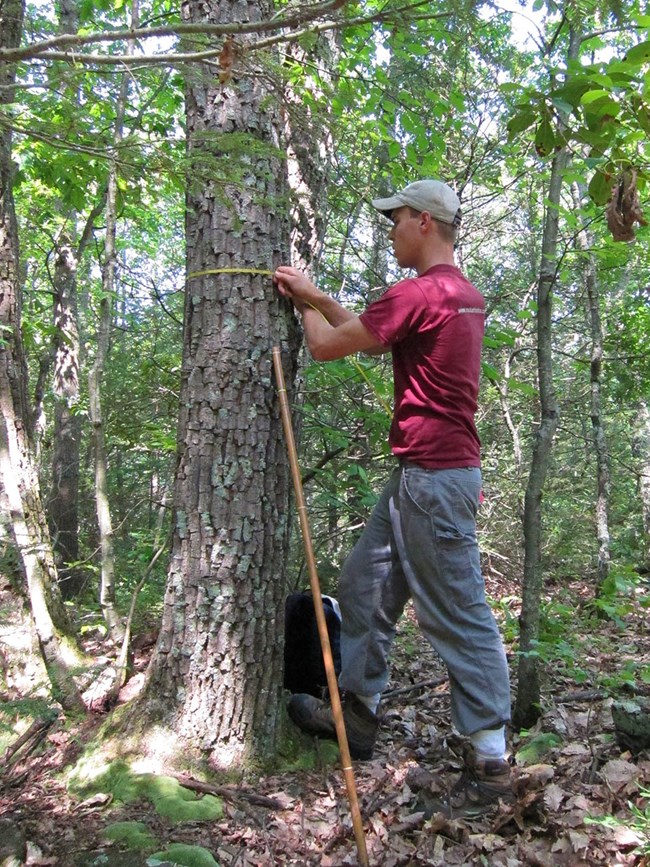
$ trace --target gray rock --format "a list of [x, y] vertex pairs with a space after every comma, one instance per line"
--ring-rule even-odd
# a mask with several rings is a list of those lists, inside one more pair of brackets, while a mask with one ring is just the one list
[[630, 751], [635, 755], [645, 749], [650, 749], [650, 701], [640, 697], [632, 699], [612, 702], [612, 716], [615, 726], [617, 741], [622, 748]]
[[26, 855], [26, 842], [24, 834], [16, 822], [8, 818], [0, 818], [0, 867], [17, 867], [25, 862]]

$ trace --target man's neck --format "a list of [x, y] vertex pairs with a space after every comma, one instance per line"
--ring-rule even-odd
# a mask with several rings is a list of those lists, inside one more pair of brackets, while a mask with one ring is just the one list
[[446, 265], [455, 266], [455, 262], [453, 249], [448, 250], [437, 250], [424, 257], [416, 269], [419, 277], [433, 267], [437, 265]]

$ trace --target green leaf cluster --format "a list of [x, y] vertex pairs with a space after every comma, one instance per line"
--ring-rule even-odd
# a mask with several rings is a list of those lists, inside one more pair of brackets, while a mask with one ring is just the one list
[[[567, 63], [566, 68], [549, 70], [550, 88], [512, 82], [501, 85], [502, 94], [515, 102], [507, 126], [511, 142], [526, 132], [532, 139], [537, 155], [543, 158], [551, 156], [559, 149], [567, 147], [583, 155], [590, 178], [588, 186], [589, 195], [596, 204], [603, 205], [609, 200], [613, 186], [624, 170], [633, 167], [638, 169], [642, 189], [648, 178], [647, 138], [650, 131], [650, 88], [647, 68], [650, 57], [650, 40], [644, 39], [631, 45], [629, 36], [613, 46], [599, 38], [583, 40], [580, 57]], [[605, 49], [610, 58], [597, 62], [585, 62], [585, 54]], [[647, 16], [632, 17], [637, 33], [647, 26]]]

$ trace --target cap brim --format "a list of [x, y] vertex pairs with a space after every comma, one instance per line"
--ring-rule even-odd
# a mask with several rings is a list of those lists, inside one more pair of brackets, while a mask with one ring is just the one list
[[396, 196], [392, 196], [392, 197], [376, 199], [371, 201], [372, 206], [386, 216], [390, 216], [391, 212], [396, 209], [404, 206], [404, 203]]

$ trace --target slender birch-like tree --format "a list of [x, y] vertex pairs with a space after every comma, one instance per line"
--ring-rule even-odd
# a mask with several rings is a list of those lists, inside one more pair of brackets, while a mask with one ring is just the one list
[[[11, 528], [26, 580], [33, 621], [41, 651], [54, 691], [64, 709], [83, 711], [84, 705], [68, 666], [79, 658], [56, 581], [56, 573], [40, 491], [34, 449], [34, 424], [28, 396], [28, 378], [21, 332], [22, 298], [20, 280], [18, 232], [13, 196], [12, 134], [6, 125], [0, 133], [0, 323], [3, 337], [0, 350], [0, 479], [9, 508]], [[0, 46], [12, 47], [20, 44], [24, 7], [20, 0], [3, 3], [0, 22]], [[10, 105], [13, 99], [12, 88], [15, 82], [15, 66], [5, 66], [0, 71], [0, 105]]]
[[[534, 652], [540, 629], [540, 610], [543, 580], [542, 567], [543, 526], [542, 521], [542, 499], [552, 452], [553, 440], [560, 419], [553, 374], [553, 301], [558, 269], [557, 254], [559, 231], [559, 212], [564, 183], [564, 172], [571, 158], [567, 147], [560, 147], [553, 156], [547, 194], [536, 301], [537, 371], [540, 407], [538, 427], [535, 434], [524, 503], [524, 568], [520, 622], [520, 649], [517, 696], [513, 713], [513, 722], [517, 728], [532, 725], [540, 715], [540, 689], [538, 660]], [[568, 39], [567, 62], [571, 62], [577, 57], [580, 41], [579, 33], [570, 26]]]

